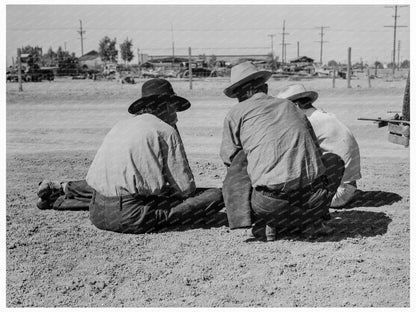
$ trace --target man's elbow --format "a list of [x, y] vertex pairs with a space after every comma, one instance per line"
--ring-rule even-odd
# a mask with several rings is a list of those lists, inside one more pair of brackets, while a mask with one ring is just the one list
[[188, 186], [188, 187], [183, 190], [180, 195], [183, 198], [189, 197], [193, 195], [195, 193], [196, 189], [196, 185], [194, 181], [191, 181]]

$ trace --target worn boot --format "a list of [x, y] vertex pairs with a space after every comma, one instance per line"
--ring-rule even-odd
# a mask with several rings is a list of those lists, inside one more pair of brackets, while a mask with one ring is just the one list
[[64, 195], [64, 191], [62, 185], [62, 183], [55, 181], [43, 180], [43, 181], [39, 183], [37, 194], [39, 198], [37, 202], [37, 207], [40, 209], [51, 209], [53, 205], [53, 204], [57, 199], [59, 196]]

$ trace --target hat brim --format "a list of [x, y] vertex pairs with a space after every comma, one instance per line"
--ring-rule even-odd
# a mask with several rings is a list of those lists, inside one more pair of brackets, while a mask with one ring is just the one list
[[306, 92], [302, 92], [289, 97], [287, 99], [291, 101], [295, 101], [302, 98], [309, 98], [311, 102], [312, 103], [316, 101], [318, 97], [318, 93], [314, 91], [304, 91]]
[[252, 80], [263, 79], [263, 83], [269, 80], [272, 74], [270, 71], [259, 71], [250, 75], [235, 83], [228, 87], [223, 91], [225, 95], [231, 98], [235, 98], [237, 96], [236, 89], [237, 89], [248, 82]]
[[[151, 95], [153, 96], [142, 97], [135, 101], [129, 106], [128, 111], [129, 113], [134, 114], [135, 114], [152, 102], [160, 101], [160, 95]], [[188, 100], [182, 97], [175, 95], [166, 95], [166, 99], [164, 99], [176, 109], [176, 111], [181, 112], [186, 110], [190, 108], [191, 104]]]

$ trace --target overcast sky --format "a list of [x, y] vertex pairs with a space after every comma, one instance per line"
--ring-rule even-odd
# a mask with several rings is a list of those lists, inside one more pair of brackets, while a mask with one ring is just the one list
[[[348, 46], [352, 48], [352, 61], [373, 63], [377, 60], [383, 62], [390, 62], [392, 58], [393, 42], [393, 28], [383, 27], [394, 25], [394, 9], [381, 5], [348, 6], [334, 5], [231, 5], [223, 6], [201, 5], [162, 5], [156, 6], [138, 5], [22, 5], [8, 4], [6, 8], [6, 51], [7, 65], [11, 64], [17, 48], [27, 45], [41, 45], [45, 53], [50, 46], [55, 50], [60, 46], [80, 57], [81, 51], [80, 37], [78, 33], [81, 19], [84, 31], [84, 54], [93, 49], [98, 51], [98, 42], [106, 35], [112, 38], [117, 38], [117, 44], [121, 43], [127, 38], [132, 39], [135, 53], [139, 47], [141, 53], [147, 53], [151, 55], [172, 55], [172, 37], [175, 45], [175, 55], [187, 55], [189, 45], [195, 55], [204, 53], [208, 56], [230, 54], [266, 54], [271, 52], [271, 34], [275, 34], [273, 42], [275, 55], [282, 56], [282, 44], [283, 20], [286, 26], [287, 60], [297, 56], [297, 41], [300, 47], [300, 55], [306, 55], [319, 61], [320, 55], [321, 26], [328, 27], [323, 29], [323, 63], [333, 60], [346, 62]], [[410, 35], [409, 7], [399, 7], [397, 25], [408, 27], [397, 28], [397, 42], [400, 41], [400, 60], [409, 59]]]

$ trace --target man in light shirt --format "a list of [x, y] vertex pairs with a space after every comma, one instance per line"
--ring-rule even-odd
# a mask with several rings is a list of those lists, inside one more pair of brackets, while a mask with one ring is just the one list
[[233, 67], [231, 71], [231, 85], [223, 91], [229, 97], [238, 99], [239, 103], [232, 107], [225, 117], [220, 155], [228, 170], [223, 186], [223, 193], [230, 228], [252, 227], [253, 222], [252, 235], [260, 239], [274, 240], [279, 233], [325, 229], [323, 221], [329, 219], [329, 202], [333, 191], [328, 186], [326, 175], [327, 170], [322, 159], [322, 155], [311, 126], [305, 115], [288, 100], [280, 99], [267, 95], [268, 89], [266, 82], [272, 74], [267, 71], [259, 71], [251, 62], [245, 62]]
[[178, 225], [186, 223], [201, 223], [223, 208], [221, 189], [196, 189], [194, 178], [189, 165], [181, 138], [176, 127], [177, 117], [176, 112], [184, 111], [190, 107], [189, 101], [175, 94], [170, 83], [163, 79], [151, 79], [142, 85], [142, 97], [129, 106], [129, 113], [136, 116], [116, 123], [105, 137], [93, 160], [85, 180], [62, 183], [47, 181], [41, 182], [38, 191], [38, 208], [43, 209], [89, 209], [91, 222], [98, 228], [111, 231], [136, 234], [156, 231], [171, 225]]
[[316, 108], [312, 104], [318, 99], [318, 92], [308, 90], [301, 84], [295, 84], [289, 86], [280, 92], [277, 97], [287, 99], [291, 101], [305, 113], [311, 123], [318, 140], [319, 145], [322, 150], [323, 154], [332, 153], [338, 155], [344, 162], [345, 170], [340, 184], [331, 202], [331, 207], [337, 208], [342, 207], [349, 203], [353, 199], [357, 186], [356, 181], [361, 178], [360, 165], [360, 155], [358, 143], [349, 128], [337, 119], [335, 115]]

